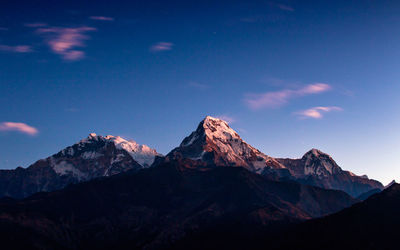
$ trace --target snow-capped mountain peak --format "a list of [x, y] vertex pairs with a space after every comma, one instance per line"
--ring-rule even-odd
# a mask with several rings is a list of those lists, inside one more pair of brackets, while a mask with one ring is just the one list
[[315, 148], [313, 148], [304, 155], [308, 156], [306, 155], [312, 155], [316, 157], [319, 157], [321, 155], [328, 155], [319, 150]]
[[77, 143], [62, 150], [58, 153], [46, 159], [49, 165], [58, 175], [63, 176], [70, 175], [79, 180], [85, 180], [101, 176], [109, 176], [117, 173], [124, 172], [131, 169], [137, 169], [149, 167], [154, 161], [156, 156], [161, 156], [154, 150], [145, 145], [140, 145], [134, 141], [128, 141], [119, 136], [115, 136], [109, 135], [104, 137], [95, 133], [90, 133], [88, 137], [81, 140]]
[[97, 141], [104, 140], [104, 137], [97, 135], [97, 134], [92, 132], [92, 133], [89, 134], [88, 137], [81, 140], [76, 144], [78, 144], [83, 145], [89, 143], [91, 143]]
[[57, 190], [71, 184], [90, 180], [96, 178], [110, 176], [129, 171], [136, 171], [150, 166], [154, 161], [156, 156], [161, 156], [154, 150], [145, 145], [140, 145], [134, 141], [129, 141], [117, 136], [102, 136], [90, 132], [89, 136], [49, 157], [40, 160], [25, 169], [23, 168], [7, 172], [10, 177], [6, 178], [16, 178], [16, 184], [0, 191], [0, 195], [8, 195], [14, 197], [26, 197], [36, 192]]
[[[156, 150], [151, 148], [146, 145], [141, 145], [136, 142], [132, 140], [127, 140], [119, 136], [108, 135], [104, 137], [95, 133], [90, 133], [88, 137], [80, 141], [76, 144], [78, 149], [82, 149], [89, 146], [87, 145], [90, 144], [97, 143], [101, 142], [105, 144], [109, 143], [113, 143], [117, 149], [123, 150], [127, 152], [137, 163], [144, 167], [149, 167], [154, 161], [156, 156], [163, 156], [156, 151]], [[62, 151], [64, 154], [73, 153], [74, 151], [71, 146]]]
[[198, 138], [207, 138], [210, 140], [216, 140], [216, 139], [224, 141], [235, 139], [241, 139], [239, 135], [229, 126], [227, 122], [221, 119], [212, 117], [208, 115], [199, 125], [196, 131], [195, 131], [189, 136], [185, 138], [182, 142], [180, 146], [188, 146], [195, 142]]
[[90, 133], [89, 136], [90, 137], [92, 138], [97, 137], [97, 134], [95, 133]]
[[303, 157], [303, 158], [307, 158], [318, 157], [330, 158], [331, 157], [327, 154], [318, 149], [314, 148], [312, 148], [312, 149], [305, 153]]
[[156, 150], [151, 148], [146, 145], [141, 145], [136, 142], [132, 140], [126, 140], [119, 136], [106, 135], [105, 139], [113, 142], [118, 149], [120, 149], [124, 150], [130, 155], [131, 155], [134, 160], [144, 167], [149, 167], [153, 163], [156, 156], [161, 156]]
[[239, 135], [229, 126], [227, 122], [221, 119], [212, 117], [211, 116], [207, 116], [203, 121], [203, 126], [206, 136], [210, 137], [211, 138], [228, 139], [232, 140], [233, 139], [241, 139]]
[[305, 163], [304, 171], [304, 175], [309, 175], [326, 176], [331, 175], [337, 173], [341, 171], [341, 169], [336, 163], [331, 156], [317, 149], [313, 148], [305, 154], [302, 158], [302, 159]]
[[260, 173], [266, 168], [277, 169], [284, 169], [285, 167], [273, 158], [264, 154], [241, 139], [237, 132], [230, 127], [227, 122], [221, 119], [208, 116], [201, 121], [196, 130], [183, 140], [179, 147], [176, 148], [168, 154], [167, 159], [182, 158], [187, 158], [211, 164], [227, 166], [240, 166], [245, 167], [252, 171]]

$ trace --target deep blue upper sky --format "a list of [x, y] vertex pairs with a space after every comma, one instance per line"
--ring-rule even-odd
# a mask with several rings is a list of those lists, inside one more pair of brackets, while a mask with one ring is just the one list
[[119, 135], [153, 147], [165, 154], [182, 141], [206, 115], [225, 117], [245, 140], [269, 155], [279, 157], [300, 157], [308, 150], [314, 147], [331, 154], [341, 167], [359, 174], [366, 174], [385, 183], [400, 177], [400, 162], [398, 158], [400, 147], [400, 64], [400, 2], [395, 1], [203, 1], [128, 1], [28, 1], [5, 0], [1, 2], [0, 16], [0, 168], [14, 168], [20, 165], [25, 167], [37, 160], [48, 156], [94, 132], [104, 135]]

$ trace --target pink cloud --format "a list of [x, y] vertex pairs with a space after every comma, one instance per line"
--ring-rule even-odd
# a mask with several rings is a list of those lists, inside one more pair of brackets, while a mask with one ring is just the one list
[[31, 46], [26, 45], [22, 45], [12, 46], [4, 45], [0, 44], [0, 51], [10, 52], [19, 53], [25, 53], [32, 52], [32, 50]]
[[102, 16], [90, 16], [89, 19], [100, 21], [114, 21], [114, 18], [110, 17]]
[[294, 95], [292, 90], [281, 90], [283, 91], [269, 92], [261, 94], [248, 94], [246, 99], [245, 100], [249, 107], [253, 109], [259, 109], [265, 107], [271, 108], [280, 106], [287, 103], [289, 98]]
[[327, 91], [331, 89], [331, 86], [325, 83], [316, 83], [314, 84], [310, 84], [306, 86], [305, 87], [298, 90], [297, 93], [301, 95], [314, 94], [321, 93]]
[[69, 61], [74, 61], [79, 60], [85, 57], [84, 51], [78, 50], [74, 48], [79, 47], [85, 47], [84, 41], [90, 39], [90, 37], [84, 33], [97, 30], [96, 28], [83, 26], [85, 27], [73, 28], [63, 28], [57, 27], [43, 28], [39, 28], [36, 33], [44, 35], [47, 43], [53, 52], [59, 55], [61, 55], [64, 60]]
[[0, 131], [15, 131], [27, 134], [33, 136], [37, 134], [38, 134], [39, 131], [35, 128], [24, 123], [8, 122], [2, 122], [4, 123], [0, 123]]
[[324, 114], [322, 113], [326, 113], [334, 111], [342, 111], [343, 109], [339, 107], [333, 106], [325, 107], [319, 106], [321, 107], [315, 107], [295, 113], [297, 115], [301, 118], [304, 119], [309, 118], [316, 119], [320, 119], [322, 118]]
[[248, 94], [245, 101], [249, 107], [253, 109], [268, 108], [273, 108], [281, 106], [289, 102], [291, 98], [299, 97], [308, 95], [321, 93], [330, 90], [331, 86], [325, 83], [316, 83], [314, 84], [310, 84], [304, 87], [297, 89], [286, 89], [278, 91], [262, 93], [263, 94]]
[[174, 43], [166, 42], [160, 42], [156, 44], [155, 44], [150, 47], [150, 51], [155, 52], [165, 51], [172, 50], [173, 44]]

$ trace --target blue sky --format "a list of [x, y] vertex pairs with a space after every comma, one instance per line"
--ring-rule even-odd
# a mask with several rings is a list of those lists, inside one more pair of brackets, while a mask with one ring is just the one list
[[345, 169], [377, 179], [385, 183], [400, 177], [400, 162], [398, 158], [400, 147], [400, 73], [399, 69], [400, 39], [400, 3], [396, 1], [217, 1], [130, 1], [36, 1], [11, 1], [5, 0], [0, 11], [0, 168], [9, 169], [30, 164], [78, 141], [90, 133], [119, 135], [153, 147], [166, 154], [197, 126], [198, 122], [207, 115], [225, 117], [245, 140], [269, 155], [279, 157], [300, 157], [311, 148], [318, 148], [330, 154]]

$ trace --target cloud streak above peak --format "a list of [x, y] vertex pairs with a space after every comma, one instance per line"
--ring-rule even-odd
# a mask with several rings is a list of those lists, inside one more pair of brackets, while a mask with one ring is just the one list
[[1, 123], [0, 124], [0, 131], [14, 131], [22, 133], [33, 136], [38, 134], [39, 130], [35, 128], [24, 123], [14, 122], [3, 122]]
[[324, 114], [325, 113], [326, 113], [334, 111], [342, 111], [343, 109], [339, 107], [335, 106], [318, 106], [320, 107], [315, 107], [305, 110], [294, 113], [297, 115], [302, 119], [306, 119], [308, 118], [315, 119], [319, 119], [323, 118]]
[[298, 89], [285, 89], [278, 91], [267, 92], [259, 94], [248, 94], [245, 98], [245, 102], [250, 108], [255, 110], [263, 108], [274, 108], [279, 107], [288, 103], [290, 99], [303, 96], [322, 93], [331, 90], [332, 87], [328, 84], [324, 83], [313, 83], [315, 84], [310, 84]]

